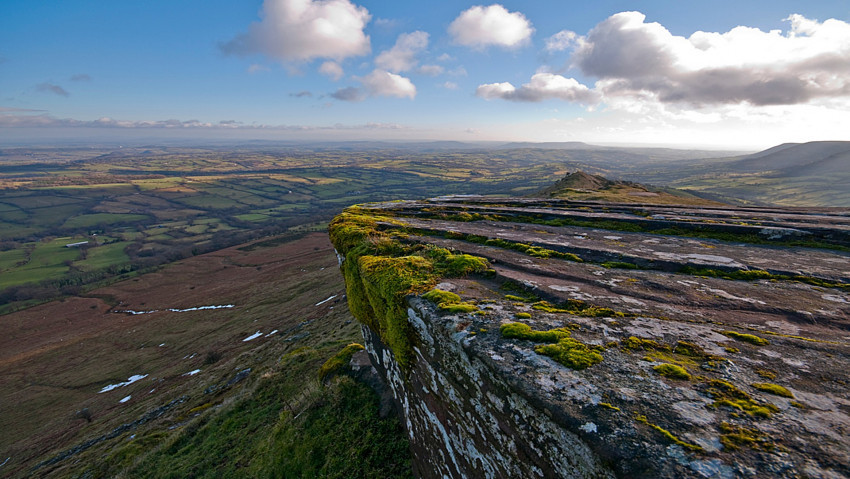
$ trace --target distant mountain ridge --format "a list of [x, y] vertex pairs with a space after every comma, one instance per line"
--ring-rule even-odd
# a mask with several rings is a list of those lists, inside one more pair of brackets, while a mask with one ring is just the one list
[[759, 172], [783, 170], [806, 173], [800, 169], [812, 167], [812, 173], [822, 172], [827, 173], [834, 171], [834, 166], [845, 165], [846, 171], [850, 171], [850, 141], [818, 141], [805, 143], [788, 143], [776, 146], [755, 154], [747, 156], [740, 160], [730, 164], [732, 170], [738, 172]]
[[542, 189], [531, 196], [546, 198], [564, 198], [574, 200], [604, 201], [608, 202], [625, 203], [673, 204], [692, 205], [717, 205], [721, 203], [702, 198], [689, 193], [668, 188], [655, 188], [628, 181], [620, 181], [610, 180], [602, 176], [589, 174], [579, 170], [566, 175], [551, 186]]

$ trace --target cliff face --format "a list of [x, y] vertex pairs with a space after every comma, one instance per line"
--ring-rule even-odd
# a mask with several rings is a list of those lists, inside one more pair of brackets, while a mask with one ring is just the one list
[[411, 440], [418, 477], [840, 477], [849, 474], [850, 398], [846, 389], [850, 362], [850, 256], [847, 252], [850, 217], [838, 210], [716, 209], [462, 198], [443, 198], [424, 202], [387, 203], [349, 209], [331, 224], [331, 237], [341, 256], [351, 310], [362, 323], [365, 343], [375, 368], [389, 385]]

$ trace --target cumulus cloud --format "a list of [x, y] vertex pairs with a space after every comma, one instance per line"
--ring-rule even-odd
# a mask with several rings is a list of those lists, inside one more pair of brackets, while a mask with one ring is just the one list
[[518, 88], [507, 82], [480, 85], [476, 90], [476, 95], [486, 99], [501, 99], [517, 101], [535, 102], [554, 98], [573, 102], [592, 103], [598, 102], [597, 93], [572, 78], [566, 78], [560, 75], [549, 73], [538, 73], [532, 76], [531, 81]]
[[401, 34], [392, 48], [381, 53], [376, 57], [375, 62], [376, 66], [380, 69], [396, 73], [407, 71], [416, 66], [418, 62], [416, 56], [427, 48], [429, 39], [429, 34], [422, 31], [413, 31], [415, 32]]
[[491, 45], [496, 46], [510, 48], [521, 46], [528, 43], [534, 30], [529, 20], [521, 12], [510, 12], [500, 4], [495, 4], [488, 6], [474, 6], [462, 12], [447, 28], [455, 43], [475, 48], [483, 48]]
[[407, 78], [384, 70], [377, 69], [360, 80], [364, 87], [371, 96], [384, 96], [402, 98], [406, 97], [412, 99], [416, 96], [416, 88], [412, 82]]
[[646, 23], [644, 14], [637, 12], [623, 12], [610, 17], [595, 27], [581, 40], [573, 55], [573, 61], [585, 74], [601, 78], [598, 87], [607, 95], [627, 95], [651, 94], [663, 103], [685, 103], [697, 105], [750, 103], [758, 106], [805, 103], [817, 97], [850, 96], [850, 24], [833, 18], [822, 23], [797, 15], [787, 17], [792, 27], [784, 34], [778, 30], [764, 32], [755, 28], [740, 26], [725, 33], [696, 32], [687, 38], [673, 35], [659, 23]]
[[51, 83], [47, 82], [36, 85], [36, 89], [41, 92], [47, 92], [66, 97], [70, 96], [70, 93], [62, 87], [58, 85]]
[[545, 49], [550, 52], [564, 51], [573, 46], [578, 36], [575, 32], [567, 30], [563, 30], [546, 39], [545, 44]]
[[441, 86], [446, 89], [452, 90], [456, 90], [460, 87], [457, 83], [449, 81], [445, 81]]
[[327, 76], [335, 81], [337, 81], [343, 76], [344, 72], [343, 68], [339, 63], [332, 61], [325, 61], [319, 68], [320, 73]]
[[598, 78], [592, 90], [574, 80], [551, 74], [535, 74], [530, 83], [516, 89], [511, 83], [494, 83], [481, 85], [476, 93], [483, 98], [499, 98], [517, 101], [535, 101], [552, 98], [589, 103], [602, 100], [610, 106], [633, 108], [639, 103], [653, 102], [663, 104], [705, 108], [714, 105], [753, 105], [758, 106], [803, 104], [819, 99], [850, 98], [850, 24], [833, 18], [820, 23], [799, 15], [789, 15], [790, 29], [784, 33], [779, 30], [765, 32], [755, 28], [740, 26], [724, 33], [698, 31], [687, 37], [674, 35], [659, 23], [647, 21], [641, 12], [622, 12], [608, 18], [580, 37], [568, 31], [560, 32], [547, 39], [546, 49], [552, 51], [573, 48], [571, 61], [585, 76]]
[[261, 21], [250, 24], [248, 31], [219, 46], [225, 54], [241, 55], [262, 54], [283, 62], [306, 61], [318, 58], [341, 60], [348, 57], [364, 55], [370, 52], [370, 40], [363, 30], [371, 18], [367, 9], [352, 3], [348, 0], [264, 0]]

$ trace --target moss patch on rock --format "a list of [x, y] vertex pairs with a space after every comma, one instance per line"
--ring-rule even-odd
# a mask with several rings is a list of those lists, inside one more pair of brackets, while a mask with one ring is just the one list
[[706, 385], [708, 394], [715, 400], [712, 406], [717, 407], [723, 406], [732, 408], [752, 416], [768, 418], [779, 410], [776, 406], [770, 403], [760, 403], [756, 401], [745, 392], [739, 389], [732, 384], [726, 381], [717, 379], [712, 379]]
[[323, 380], [329, 376], [337, 373], [351, 361], [351, 357], [358, 351], [365, 349], [361, 344], [353, 343], [346, 346], [336, 354], [325, 362], [320, 368], [318, 374], [320, 380]]
[[789, 398], [794, 398], [793, 393], [786, 388], [782, 386], [776, 384], [770, 383], [755, 383], [751, 386], [761, 391], [778, 396]]
[[674, 379], [689, 380], [691, 379], [691, 375], [683, 367], [673, 364], [665, 363], [653, 367], [653, 370], [657, 373], [663, 376]]
[[745, 342], [759, 346], [762, 346], [770, 344], [768, 340], [755, 335], [735, 332], [733, 331], [721, 331], [720, 333], [726, 336], [740, 341]]
[[602, 361], [603, 357], [598, 351], [583, 343], [571, 337], [571, 332], [565, 328], [558, 328], [546, 331], [533, 331], [529, 325], [522, 323], [509, 323], [501, 326], [500, 331], [503, 337], [529, 340], [544, 343], [554, 343], [538, 345], [534, 347], [535, 352], [545, 355], [566, 366], [578, 370], [584, 369]]

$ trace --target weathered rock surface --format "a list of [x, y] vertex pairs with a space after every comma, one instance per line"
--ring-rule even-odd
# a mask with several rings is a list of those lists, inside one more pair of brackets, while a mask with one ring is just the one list
[[[437, 277], [418, 294], [434, 288], [455, 293], [475, 310], [459, 314], [414, 294], [401, 298], [414, 358], [406, 367], [383, 339], [387, 331], [363, 326], [365, 344], [375, 367], [386, 378], [405, 421], [414, 451], [416, 473], [422, 477], [841, 477], [850, 476], [850, 285], [850, 212], [826, 209], [702, 208], [464, 197], [369, 205], [356, 209], [357, 214], [373, 218], [376, 233], [363, 241], [431, 245], [488, 259], [492, 272], [461, 277]], [[503, 325], [522, 322], [535, 331], [560, 330], [602, 357], [602, 361], [577, 370], [541, 353], [545, 342], [503, 337]], [[366, 247], [344, 261], [400, 249]], [[342, 255], [353, 249], [337, 240]], [[366, 324], [376, 324], [373, 318], [357, 317]]]

